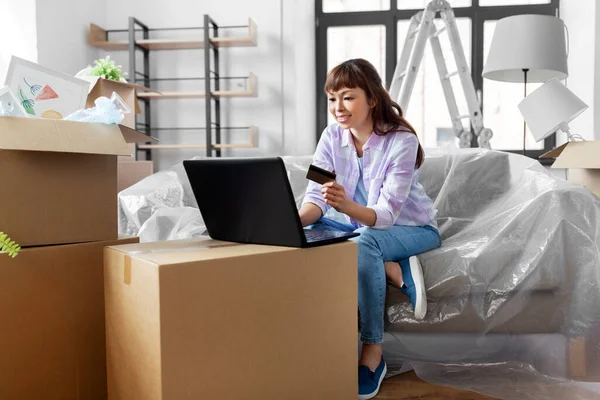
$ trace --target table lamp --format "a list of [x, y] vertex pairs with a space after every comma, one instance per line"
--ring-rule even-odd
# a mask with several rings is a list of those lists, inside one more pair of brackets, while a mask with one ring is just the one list
[[571, 133], [567, 124], [585, 111], [589, 106], [585, 103], [564, 85], [555, 78], [550, 80], [527, 96], [518, 106], [521, 113], [536, 141], [541, 141], [559, 129], [566, 134], [569, 141], [579, 139], [583, 139], [580, 135]]
[[[545, 82], [553, 78], [563, 79], [568, 76], [565, 26], [562, 20], [553, 16], [532, 14], [511, 16], [498, 20], [495, 29], [487, 59], [482, 73], [483, 77], [492, 80], [508, 82], [524, 82], [524, 97], [527, 97], [527, 82]], [[524, 121], [523, 144], [523, 154], [526, 154], [525, 142], [526, 136], [526, 126]]]

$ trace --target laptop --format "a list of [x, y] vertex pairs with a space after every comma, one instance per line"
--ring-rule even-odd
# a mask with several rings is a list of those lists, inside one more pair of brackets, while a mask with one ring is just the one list
[[306, 248], [340, 242], [359, 235], [351, 232], [320, 231], [303, 229], [299, 216], [283, 160], [277, 156], [272, 158], [236, 158], [185, 160], [183, 164], [209, 235], [212, 239], [233, 242]]

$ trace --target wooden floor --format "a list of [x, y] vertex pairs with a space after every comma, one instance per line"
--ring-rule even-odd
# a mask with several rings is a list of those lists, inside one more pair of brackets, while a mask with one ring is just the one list
[[384, 380], [381, 387], [380, 391], [375, 400], [404, 400], [408, 399], [431, 400], [494, 400], [493, 398], [481, 395], [476, 393], [460, 391], [450, 387], [442, 386], [435, 386], [419, 379], [413, 371]]

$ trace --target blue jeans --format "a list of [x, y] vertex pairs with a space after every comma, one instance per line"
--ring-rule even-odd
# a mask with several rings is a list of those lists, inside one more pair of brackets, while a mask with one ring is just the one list
[[368, 344], [374, 344], [383, 343], [385, 298], [386, 292], [386, 277], [384, 263], [388, 261], [395, 261], [400, 263], [403, 269], [407, 267], [409, 257], [437, 248], [441, 245], [440, 233], [432, 226], [393, 226], [384, 230], [367, 227], [357, 228], [349, 224], [342, 223], [325, 218], [320, 218], [316, 223], [306, 228], [318, 230], [330, 230], [348, 232], [359, 232], [360, 236], [350, 239], [356, 242], [358, 246], [358, 305], [361, 317], [361, 342]]

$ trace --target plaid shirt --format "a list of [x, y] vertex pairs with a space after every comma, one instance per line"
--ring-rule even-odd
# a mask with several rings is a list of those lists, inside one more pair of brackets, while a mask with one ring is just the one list
[[[435, 218], [437, 211], [418, 180], [418, 170], [414, 169], [418, 146], [418, 138], [412, 132], [399, 131], [380, 136], [373, 133], [363, 147], [363, 181], [368, 194], [368, 207], [374, 210], [377, 216], [374, 228], [385, 229], [393, 225], [425, 226], [430, 225], [437, 228]], [[336, 122], [325, 129], [319, 141], [314, 156], [313, 163], [317, 166], [336, 173], [336, 182], [344, 187], [348, 199], [354, 199], [360, 172], [357, 153], [350, 130], [344, 130]], [[324, 216], [330, 207], [325, 202], [321, 193], [321, 185], [309, 180], [303, 203], [313, 203], [321, 208]], [[348, 222], [358, 227], [363, 226], [345, 215]]]

